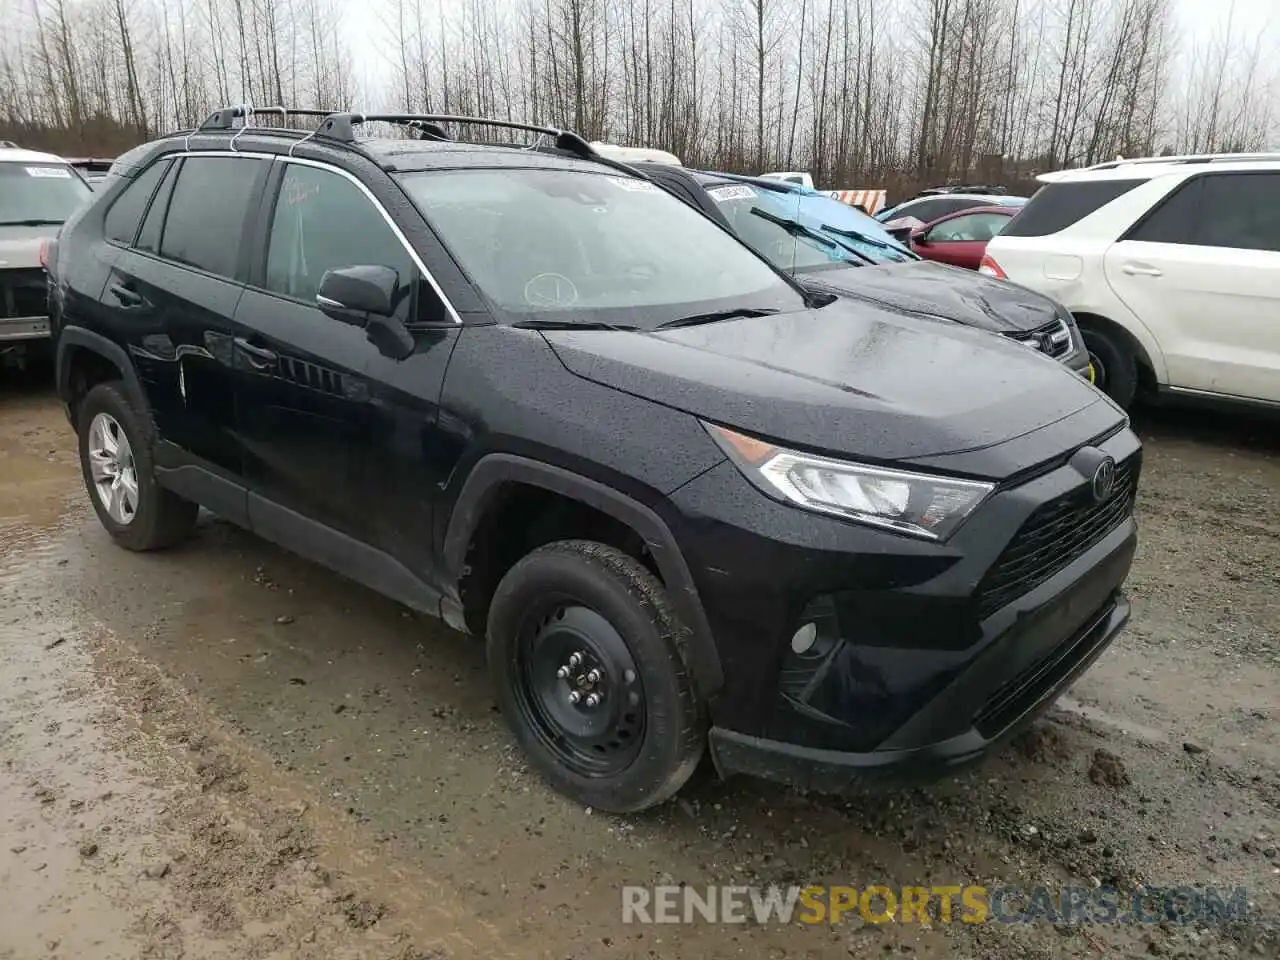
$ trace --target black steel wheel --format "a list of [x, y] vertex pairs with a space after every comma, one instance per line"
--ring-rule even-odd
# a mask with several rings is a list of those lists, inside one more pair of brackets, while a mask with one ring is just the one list
[[585, 777], [617, 775], [633, 763], [642, 745], [646, 714], [643, 686], [635, 661], [618, 630], [596, 611], [562, 598], [549, 598], [543, 611], [529, 611], [518, 637], [516, 702], [523, 714], [522, 719], [565, 767]]
[[555, 788], [585, 805], [611, 812], [636, 812], [667, 800], [690, 778], [703, 754], [706, 728], [705, 708], [694, 686], [684, 651], [687, 633], [674, 614], [661, 584], [639, 561], [614, 547], [587, 541], [558, 541], [535, 550], [515, 564], [502, 579], [489, 606], [487, 654], [499, 704], [515, 736], [534, 765]]

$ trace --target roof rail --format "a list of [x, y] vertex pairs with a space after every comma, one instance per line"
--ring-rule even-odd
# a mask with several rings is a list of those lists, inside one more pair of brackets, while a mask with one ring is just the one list
[[1280, 153], [1270, 152], [1246, 153], [1194, 154], [1157, 157], [1121, 158], [1092, 165], [1082, 169], [1093, 170], [1106, 170], [1132, 165], [1157, 164], [1197, 164], [1217, 162], [1273, 162], [1280, 161]]
[[458, 115], [438, 114], [374, 114], [336, 113], [327, 117], [320, 125], [316, 135], [351, 143], [355, 140], [354, 127], [365, 123], [380, 122], [403, 125], [422, 130], [437, 139], [450, 139], [440, 125], [460, 123], [532, 132], [554, 138], [554, 146], [587, 158], [599, 159], [599, 155], [584, 138], [574, 133], [556, 128], [519, 122]]
[[219, 131], [237, 129], [235, 121], [242, 120], [245, 126], [257, 115], [275, 115], [284, 119], [291, 116], [325, 118], [335, 114], [332, 110], [286, 108], [282, 106], [255, 107], [246, 104], [221, 108], [213, 113], [197, 128], [199, 132]]

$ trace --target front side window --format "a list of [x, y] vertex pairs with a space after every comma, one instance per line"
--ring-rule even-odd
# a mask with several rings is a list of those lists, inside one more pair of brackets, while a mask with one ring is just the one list
[[398, 180], [467, 275], [498, 310], [518, 320], [537, 315], [567, 322], [604, 322], [650, 329], [663, 322], [706, 312], [740, 309], [795, 310], [804, 306], [800, 294], [757, 256], [706, 217], [649, 181], [591, 171], [508, 168], [405, 173]]
[[1007, 224], [1010, 218], [1006, 215], [993, 213], [978, 213], [958, 216], [938, 224], [929, 232], [928, 239], [937, 242], [989, 241]]
[[0, 226], [36, 226], [61, 224], [85, 202], [92, 197], [92, 192], [85, 182], [64, 163], [14, 161], [0, 163]]
[[1216, 174], [1197, 177], [1184, 183], [1134, 229], [1126, 239], [1142, 241], [1280, 252], [1280, 174], [1259, 173], [1255, 174]]
[[267, 256], [265, 286], [269, 291], [313, 303], [323, 276], [328, 270], [357, 265], [383, 265], [396, 270], [401, 282], [398, 317], [409, 320], [419, 276], [410, 255], [372, 202], [353, 183], [338, 173], [291, 162], [286, 167], [274, 209]]
[[164, 223], [159, 254], [167, 259], [228, 278], [235, 277], [244, 228], [258, 183], [268, 161], [242, 157], [200, 157], [186, 157], [178, 173]]

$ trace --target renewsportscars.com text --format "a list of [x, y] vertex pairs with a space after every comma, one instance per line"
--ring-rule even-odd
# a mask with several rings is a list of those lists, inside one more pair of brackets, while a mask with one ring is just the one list
[[855, 918], [870, 923], [967, 923], [1132, 924], [1170, 922], [1223, 923], [1245, 921], [1250, 905], [1245, 887], [1147, 887], [1130, 892], [1111, 887], [987, 887], [978, 885], [886, 886], [779, 886], [627, 886], [622, 889], [623, 922], [650, 924], [710, 923], [837, 924]]

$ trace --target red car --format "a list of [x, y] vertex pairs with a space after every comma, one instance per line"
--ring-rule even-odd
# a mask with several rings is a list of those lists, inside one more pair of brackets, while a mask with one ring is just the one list
[[978, 269], [989, 240], [1002, 230], [1009, 220], [1021, 208], [1005, 206], [987, 206], [966, 209], [948, 214], [913, 230], [909, 236], [911, 251], [924, 258], [974, 270]]

